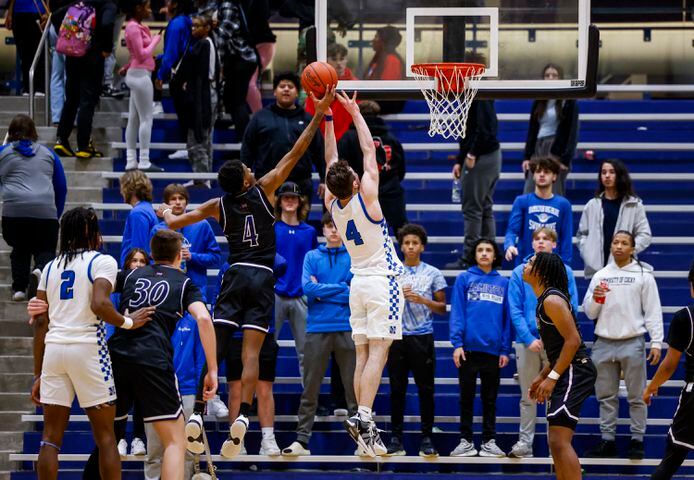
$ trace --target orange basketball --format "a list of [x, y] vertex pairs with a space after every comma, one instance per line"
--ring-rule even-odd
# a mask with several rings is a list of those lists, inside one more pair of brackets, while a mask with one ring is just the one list
[[336, 85], [338, 81], [338, 76], [336, 71], [329, 63], [317, 61], [306, 66], [302, 73], [301, 80], [302, 87], [307, 93], [312, 92], [319, 99], [323, 97], [328, 86]]

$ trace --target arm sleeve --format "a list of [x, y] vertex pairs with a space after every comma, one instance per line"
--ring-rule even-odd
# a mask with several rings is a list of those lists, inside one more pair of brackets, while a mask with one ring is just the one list
[[644, 206], [640, 201], [637, 206], [637, 211], [635, 217], [635, 223], [632, 231], [635, 238], [635, 252], [639, 253], [646, 249], [651, 244], [652, 240], [651, 230], [649, 222], [647, 218]]
[[437, 269], [432, 283], [432, 293], [434, 293], [446, 289], [448, 285], [442, 272]]
[[583, 302], [584, 312], [587, 317], [592, 320], [597, 320], [602, 308], [602, 305], [595, 302], [593, 298], [593, 292], [595, 288], [599, 281], [599, 277], [597, 273], [593, 277], [586, 292]]
[[141, 248], [149, 252], [149, 244], [152, 234], [152, 230], [149, 226], [149, 222], [147, 218], [144, 214], [137, 212], [133, 212], [128, 218], [128, 222], [130, 225], [130, 249], [135, 248]]
[[674, 315], [669, 327], [668, 340], [669, 347], [672, 347], [681, 352], [685, 352], [694, 341], [692, 337], [692, 329], [694, 328], [688, 312], [689, 308], [685, 307]]
[[519, 234], [521, 230], [525, 207], [524, 196], [519, 196], [514, 201], [507, 225], [507, 229], [504, 240], [504, 250], [505, 252], [508, 248], [517, 244]]
[[195, 264], [208, 268], [217, 267], [222, 264], [222, 253], [211, 228], [206, 220], [202, 230], [204, 233], [202, 240], [204, 242], [205, 246], [202, 252], [195, 252], [191, 253], [191, 261]]
[[517, 336], [526, 347], [536, 339], [530, 332], [525, 317], [525, 295], [523, 281], [520, 274], [514, 269], [509, 282], [508, 298], [509, 315]]
[[67, 196], [67, 181], [63, 167], [59, 157], [53, 151], [54, 164], [52, 180], [54, 191], [54, 196], [58, 219], [62, 216]]
[[567, 201], [562, 205], [561, 216], [561, 230], [558, 234], [560, 238], [560, 249], [559, 254], [565, 263], [570, 264], [572, 259], [572, 250], [573, 230], [572, 211], [571, 204]]
[[664, 337], [663, 328], [663, 324], [662, 309], [657, 286], [655, 279], [651, 274], [644, 275], [644, 282], [642, 286], [642, 307], [645, 319], [645, 324], [651, 340], [651, 347], [660, 348]]
[[567, 272], [569, 293], [571, 298], [571, 305], [573, 310], [576, 315], [578, 315], [579, 307], [578, 298], [578, 292], [574, 273], [572, 269], [567, 266], [566, 268]]
[[449, 336], [454, 348], [463, 347], [463, 340], [465, 331], [466, 321], [465, 315], [466, 305], [465, 278], [463, 273], [456, 280], [453, 288], [451, 304], [451, 310], [449, 320], [450, 331]]
[[578, 229], [576, 234], [577, 244], [578, 249], [583, 257], [583, 249], [589, 233], [589, 215], [588, 210], [590, 207], [590, 200], [584, 208], [580, 219]]
[[98, 278], [103, 278], [107, 280], [111, 283], [113, 290], [116, 287], [118, 271], [118, 266], [116, 260], [111, 256], [102, 254], [94, 258], [88, 270], [88, 274], [93, 282]]
[[537, 139], [537, 135], [539, 131], [539, 121], [535, 117], [534, 112], [537, 105], [537, 101], [534, 101], [531, 108], [530, 113], [530, 117], [528, 125], [528, 129], [525, 146], [524, 153], [524, 159], [527, 160], [531, 159], [534, 155], [536, 146]]
[[479, 101], [473, 101], [470, 109], [465, 136], [459, 140], [459, 153], [455, 163], [463, 165], [467, 153], [474, 153], [475, 146], [477, 137], [479, 133], [480, 112]]

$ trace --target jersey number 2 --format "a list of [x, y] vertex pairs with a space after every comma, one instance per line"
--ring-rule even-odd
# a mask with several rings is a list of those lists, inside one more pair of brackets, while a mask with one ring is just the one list
[[67, 270], [62, 272], [61, 276], [60, 295], [60, 300], [69, 300], [73, 298], [74, 294], [73, 288], [75, 280], [75, 271]]
[[253, 215], [246, 215], [245, 217], [243, 235], [242, 242], [250, 242], [250, 247], [257, 247], [259, 243], [258, 242], [258, 235], [256, 231], [255, 223]]
[[354, 242], [354, 244], [358, 246], [364, 244], [364, 242], [361, 235], [357, 229], [354, 220], [349, 220], [346, 226], [346, 239]]

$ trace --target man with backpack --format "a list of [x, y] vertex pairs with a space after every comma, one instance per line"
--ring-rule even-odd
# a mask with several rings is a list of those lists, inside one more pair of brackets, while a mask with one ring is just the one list
[[[104, 61], [113, 51], [113, 30], [118, 9], [113, 0], [89, 0], [69, 5], [57, 11], [52, 16], [53, 25], [58, 32], [57, 50], [66, 55], [65, 69], [66, 73], [65, 94], [65, 102], [58, 127], [56, 143], [54, 149], [60, 156], [67, 157], [74, 156], [85, 159], [104, 156], [93, 145], [91, 134], [94, 111], [100, 95], [104, 68]], [[77, 117], [77, 150], [73, 151], [68, 140]]]

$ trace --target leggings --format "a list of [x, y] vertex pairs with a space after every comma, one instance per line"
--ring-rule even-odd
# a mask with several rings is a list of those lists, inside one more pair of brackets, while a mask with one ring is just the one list
[[139, 135], [140, 147], [140, 161], [148, 161], [153, 120], [153, 85], [150, 77], [151, 73], [145, 69], [128, 69], [126, 76], [125, 81], [130, 90], [129, 115], [125, 134], [127, 153], [127, 160], [131, 162], [135, 161], [137, 141]]
[[686, 458], [690, 450], [687, 448], [679, 445], [675, 445], [668, 433], [666, 448], [662, 460], [660, 464], [651, 476], [651, 480], [667, 480], [671, 479], [682, 464]]

